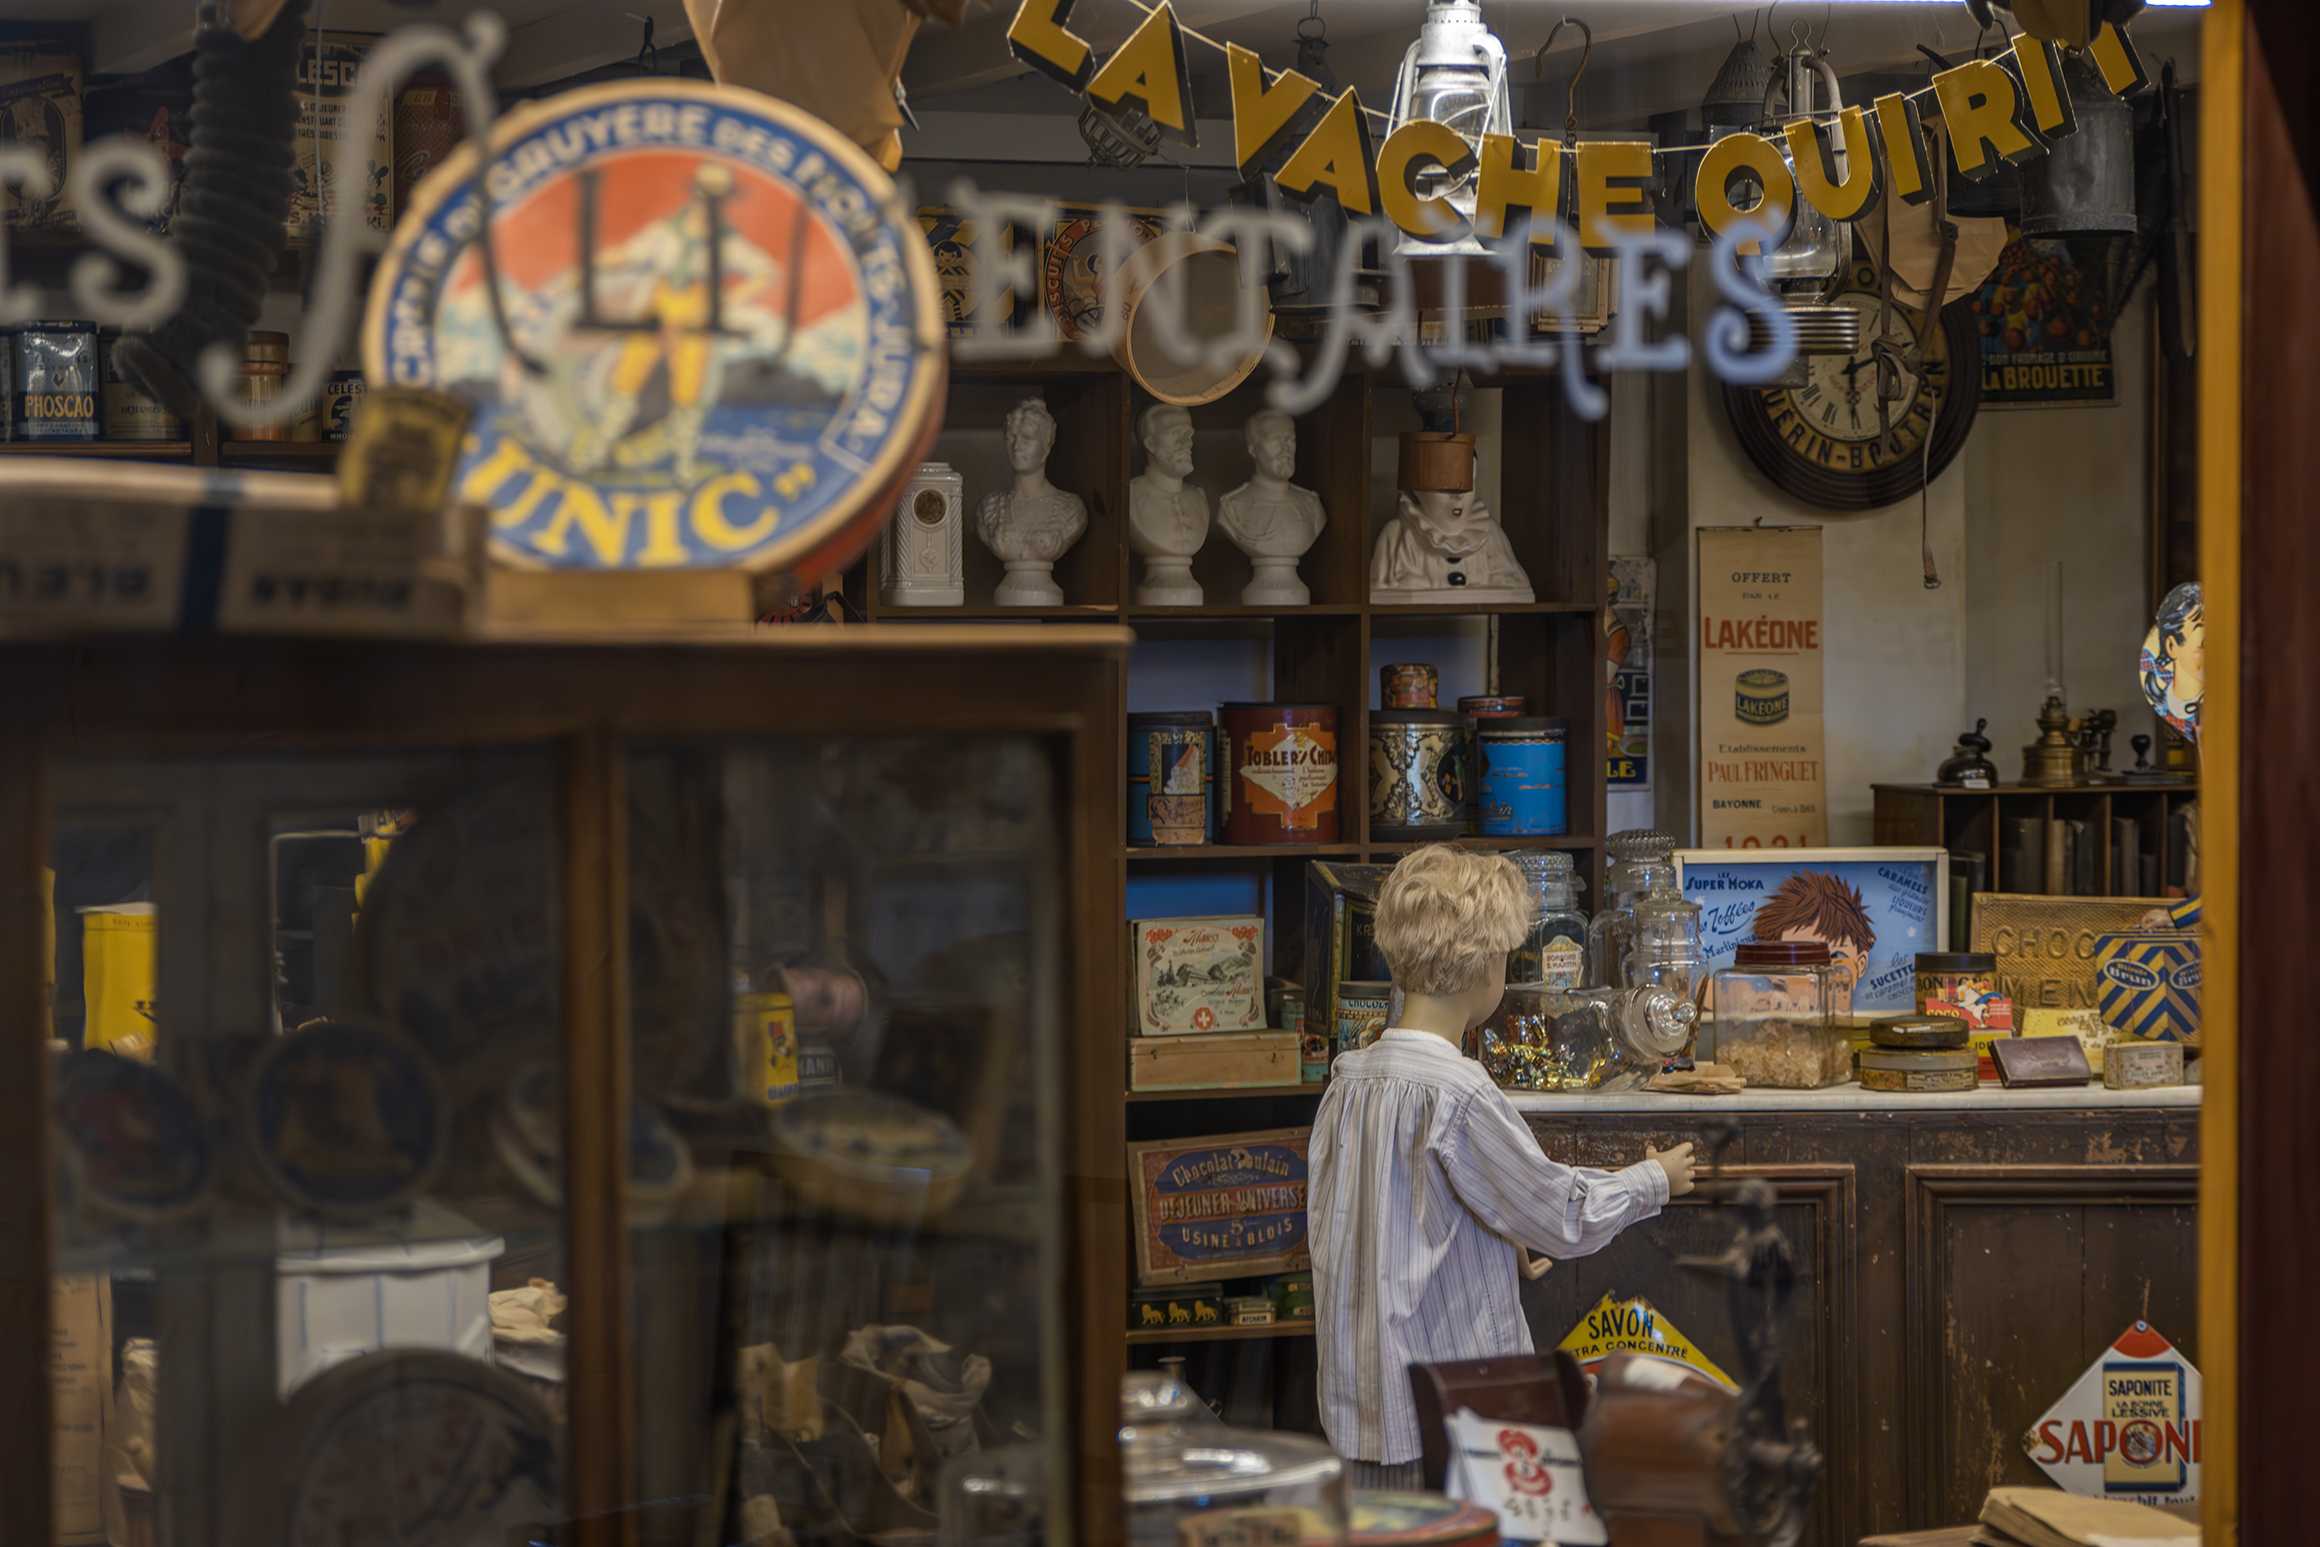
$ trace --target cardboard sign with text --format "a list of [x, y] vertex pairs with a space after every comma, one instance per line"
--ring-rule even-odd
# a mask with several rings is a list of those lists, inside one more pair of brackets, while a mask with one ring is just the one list
[[1445, 1419], [1451, 1449], [1444, 1489], [1450, 1498], [1478, 1504], [1496, 1513], [1502, 1541], [1551, 1543], [1558, 1547], [1598, 1547], [1609, 1540], [1604, 1524], [1588, 1502], [1577, 1441], [1570, 1430], [1494, 1420], [1463, 1410]]
[[1827, 844], [1822, 633], [1823, 556], [1820, 528], [1702, 528], [1698, 534], [1699, 789], [1701, 846], [1715, 848], [1813, 848]]

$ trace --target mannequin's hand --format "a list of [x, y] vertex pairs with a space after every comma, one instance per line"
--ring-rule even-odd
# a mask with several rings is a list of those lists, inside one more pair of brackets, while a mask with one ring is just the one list
[[1692, 1191], [1694, 1186], [1693, 1142], [1683, 1142], [1666, 1151], [1654, 1151], [1647, 1144], [1646, 1159], [1658, 1162], [1667, 1179], [1670, 1198], [1681, 1197]]
[[1526, 1279], [1534, 1282], [1540, 1280], [1555, 1265], [1551, 1259], [1531, 1253], [1528, 1249], [1521, 1250], [1522, 1260], [1522, 1273]]

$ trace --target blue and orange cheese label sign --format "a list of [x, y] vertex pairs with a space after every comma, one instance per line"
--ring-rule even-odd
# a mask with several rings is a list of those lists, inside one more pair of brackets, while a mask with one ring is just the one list
[[1308, 1130], [1297, 1129], [1132, 1146], [1137, 1183], [1138, 1269], [1141, 1283], [1152, 1285], [1252, 1276], [1307, 1267]]
[[671, 80], [636, 80], [583, 89], [516, 111], [497, 126], [480, 180], [473, 146], [446, 160], [420, 186], [373, 283], [363, 337], [369, 380], [452, 392], [475, 408], [456, 477], [456, 497], [491, 511], [494, 557], [513, 564], [583, 570], [751, 567], [818, 579], [855, 558], [882, 525], [895, 490], [932, 444], [946, 373], [938, 286], [924, 236], [882, 171], [827, 125], [785, 104], [744, 90]]
[[2062, 1489], [2077, 1494], [2154, 1504], [2189, 1503], [2199, 1499], [2203, 1452], [2202, 1394], [2200, 1373], [2160, 1332], [2139, 1320], [2129, 1327], [2024, 1436], [2025, 1451]]

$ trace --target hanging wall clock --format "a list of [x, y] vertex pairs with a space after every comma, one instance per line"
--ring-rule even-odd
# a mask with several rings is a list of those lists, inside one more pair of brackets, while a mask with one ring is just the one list
[[[1862, 312], [1862, 345], [1854, 356], [1812, 356], [1805, 385], [1797, 387], [1724, 387], [1726, 405], [1739, 440], [1754, 464], [1777, 486], [1815, 507], [1844, 511], [1868, 510], [1900, 502], [1940, 474], [1963, 448], [1980, 399], [1979, 337], [1965, 302], [1947, 306], [1923, 349], [1914, 336], [1914, 318], [1897, 305], [1889, 310], [1880, 333], [1878, 274], [1873, 264], [1858, 263], [1831, 300]], [[1881, 373], [1877, 356], [1880, 337], [1894, 366]], [[1887, 401], [1880, 415], [1880, 385]]]

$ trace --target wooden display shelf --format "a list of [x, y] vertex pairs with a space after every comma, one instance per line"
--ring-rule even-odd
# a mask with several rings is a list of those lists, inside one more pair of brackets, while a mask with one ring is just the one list
[[1129, 1344], [1151, 1344], [1309, 1338], [1315, 1334], [1311, 1321], [1257, 1326], [1224, 1326], [1194, 1329], [1132, 1329], [1124, 1333]]
[[1406, 853], [1433, 843], [1446, 841], [1465, 848], [1501, 851], [1530, 850], [1555, 850], [1577, 852], [1591, 852], [1601, 846], [1600, 838], [1590, 835], [1487, 835], [1469, 834], [1446, 840], [1378, 840], [1368, 845], [1369, 852], [1396, 854]]
[[1194, 1100], [1243, 1100], [1318, 1097], [1326, 1090], [1326, 1081], [1264, 1087], [1239, 1087], [1129, 1091], [1124, 1098], [1130, 1103], [1175, 1102]]
[[341, 450], [341, 443], [324, 441], [318, 442], [246, 440], [224, 440], [219, 447], [220, 460], [225, 463], [261, 463], [278, 462], [335, 464]]
[[1545, 616], [1594, 614], [1602, 611], [1604, 603], [1597, 601], [1535, 601], [1528, 603], [1438, 603], [1410, 604], [1382, 603], [1373, 599], [1365, 608], [1374, 623], [1399, 617], [1427, 619], [1474, 616]]
[[881, 602], [868, 611], [871, 621], [1033, 621], [1052, 620], [1086, 622], [1109, 621], [1118, 615], [1119, 609], [1109, 604], [1068, 604], [1057, 606], [1009, 606], [987, 605], [935, 606], [900, 606]]
[[42, 441], [22, 440], [0, 441], [0, 454], [23, 456], [54, 456], [76, 458], [182, 461], [191, 456], [191, 441], [181, 439], [160, 441]]
[[1313, 845], [1229, 845], [1127, 846], [1123, 848], [1124, 857], [1131, 862], [1236, 862], [1281, 859], [1332, 858], [1358, 858], [1364, 851], [1364, 845], [1353, 841]]
[[1233, 604], [1203, 604], [1199, 606], [1159, 606], [1132, 604], [1125, 609], [1126, 618], [1147, 622], [1176, 621], [1191, 623], [1207, 621], [1290, 621], [1320, 617], [1354, 617], [1366, 610], [1358, 604], [1315, 604], [1298, 607], [1270, 607]]

